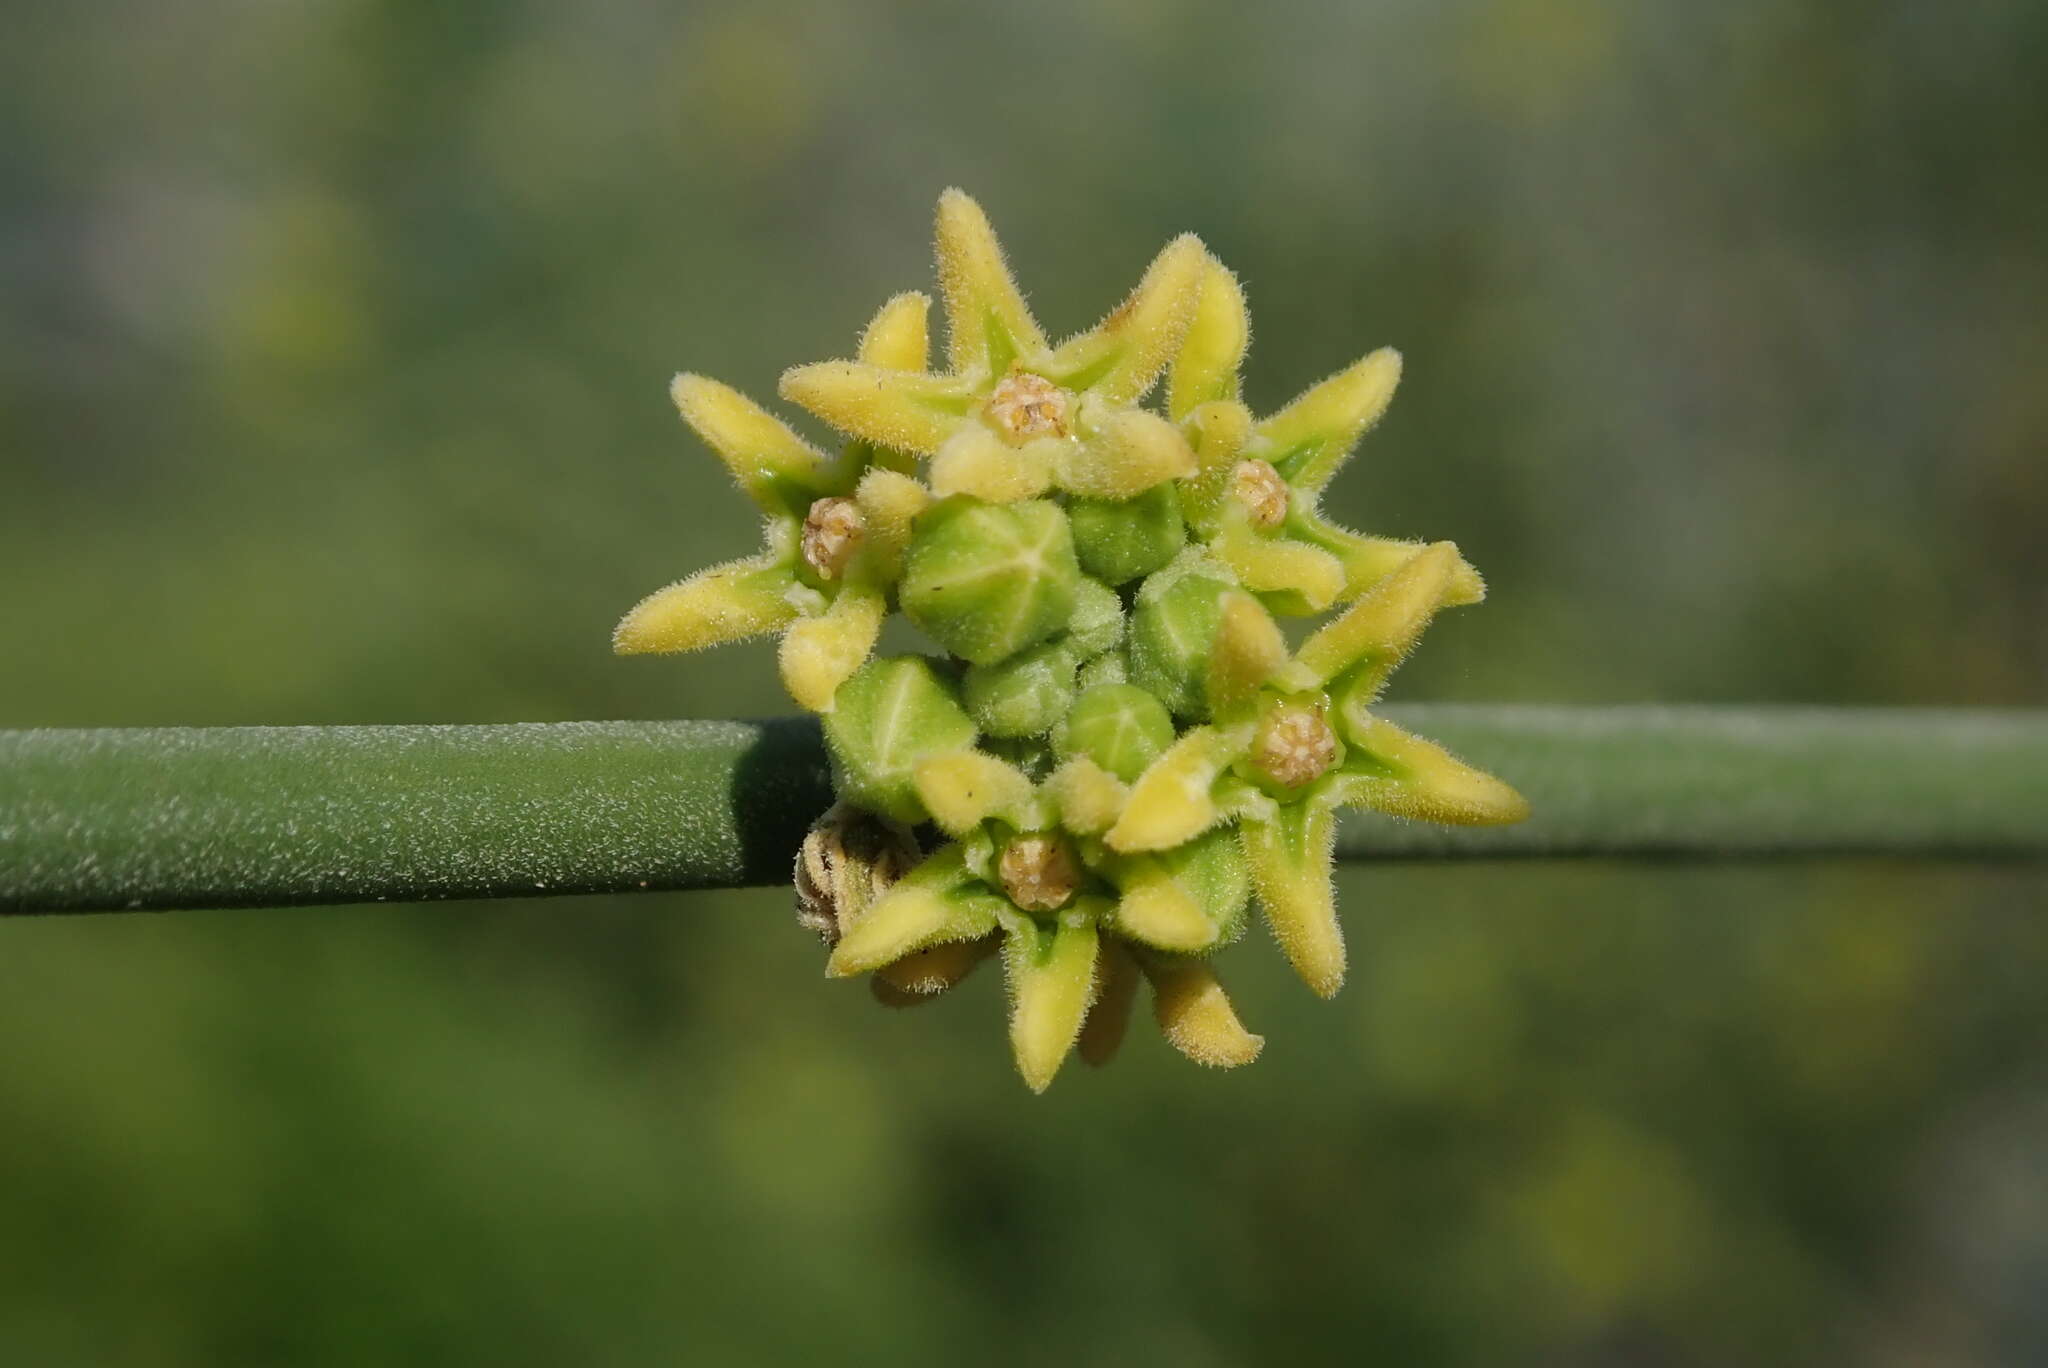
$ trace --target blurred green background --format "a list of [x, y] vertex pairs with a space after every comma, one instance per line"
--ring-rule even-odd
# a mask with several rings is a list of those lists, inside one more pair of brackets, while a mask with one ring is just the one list
[[[928, 283], [929, 211], [947, 183], [980, 196], [1053, 331], [1092, 322], [1172, 232], [1195, 229], [1247, 280], [1256, 324], [1249, 397], [1263, 409], [1380, 343], [1406, 353], [1403, 392], [1334, 495], [1345, 520], [1390, 534], [1456, 538], [1494, 585], [1489, 603], [1442, 620], [1395, 688], [1399, 699], [2048, 703], [2047, 8], [2019, 0], [1944, 5], [1493, 0], [1270, 6], [1154, 0], [697, 6], [94, 0], [9, 9], [0, 89], [0, 726], [539, 720], [781, 711], [769, 649], [679, 660], [613, 660], [608, 627], [644, 591], [754, 543], [753, 518], [667, 407], [668, 374], [700, 368], [766, 398], [782, 365], [844, 353], [881, 297]], [[59, 919], [0, 926], [0, 1364], [781, 1362], [2010, 1363], [2048, 1359], [2048, 878], [2037, 872], [1868, 864], [1724, 869], [1596, 865], [1348, 870], [1343, 882], [1355, 973], [1336, 1002], [1312, 1000], [1257, 938], [1224, 967], [1267, 1056], [1233, 1076], [1196, 1071], [1140, 1026], [1119, 1062], [1032, 1099], [1009, 1071], [993, 974], [929, 1009], [897, 1015], [818, 975], [821, 956], [776, 892], [446, 907]]]

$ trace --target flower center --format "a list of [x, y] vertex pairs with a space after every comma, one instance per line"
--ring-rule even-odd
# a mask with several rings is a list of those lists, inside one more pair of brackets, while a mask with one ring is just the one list
[[1336, 763], [1338, 743], [1335, 733], [1319, 709], [1300, 705], [1284, 705], [1273, 710], [1262, 723], [1253, 743], [1252, 758], [1258, 769], [1276, 783], [1292, 788], [1307, 784], [1328, 771]]
[[822, 579], [831, 580], [839, 577], [864, 537], [864, 524], [860, 511], [852, 499], [841, 497], [826, 497], [818, 500], [811, 505], [804, 522], [801, 537], [801, 553], [805, 561]]
[[985, 412], [1001, 433], [1015, 445], [1038, 437], [1068, 435], [1069, 395], [1043, 377], [1024, 371], [1013, 371], [997, 385], [987, 401]]
[[1080, 874], [1066, 843], [1053, 837], [1028, 834], [1011, 841], [1005, 849], [999, 862], [999, 877], [1005, 891], [1016, 906], [1030, 912], [1053, 911], [1066, 904], [1078, 890]]
[[1230, 491], [1232, 496], [1248, 513], [1255, 526], [1268, 529], [1279, 526], [1284, 520], [1289, 506], [1289, 488], [1274, 466], [1263, 459], [1239, 460], [1230, 473]]

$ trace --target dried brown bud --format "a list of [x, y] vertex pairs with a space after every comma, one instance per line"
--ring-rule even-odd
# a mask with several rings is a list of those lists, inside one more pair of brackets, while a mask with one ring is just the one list
[[851, 922], [918, 863], [922, 854], [907, 827], [840, 803], [823, 815], [802, 842], [795, 868], [796, 908], [798, 923], [817, 933], [828, 947], [835, 945]]
[[1230, 472], [1230, 495], [1247, 511], [1254, 525], [1268, 529], [1279, 526], [1285, 519], [1289, 505], [1290, 492], [1287, 484], [1273, 465], [1261, 459], [1247, 459], [1238, 462]]
[[1042, 377], [1026, 371], [1013, 371], [997, 385], [987, 401], [986, 412], [1001, 433], [1012, 443], [1019, 444], [1041, 436], [1063, 437], [1069, 434], [1069, 395]]
[[1252, 760], [1259, 770], [1276, 782], [1290, 788], [1305, 785], [1328, 771], [1336, 762], [1338, 742], [1334, 731], [1319, 708], [1287, 703], [1273, 710], [1262, 723], [1252, 745]]
[[1054, 836], [1026, 835], [1011, 841], [1000, 858], [998, 873], [1005, 891], [1016, 907], [1033, 912], [1052, 911], [1064, 906], [1079, 888], [1080, 872], [1066, 842]]
[[812, 504], [804, 521], [801, 537], [801, 552], [806, 563], [823, 579], [832, 580], [840, 575], [866, 534], [862, 516], [853, 499], [842, 497], [820, 498]]

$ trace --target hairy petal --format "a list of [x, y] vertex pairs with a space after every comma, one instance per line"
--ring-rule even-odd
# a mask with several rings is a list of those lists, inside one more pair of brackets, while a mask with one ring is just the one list
[[1462, 562], [1453, 543], [1439, 542], [1416, 554], [1302, 644], [1295, 657], [1307, 676], [1319, 685], [1363, 666], [1370, 691], [1376, 693], [1414, 645], [1442, 602], [1455, 570]]
[[952, 378], [898, 370], [859, 361], [829, 361], [794, 367], [782, 374], [779, 389], [781, 396], [849, 435], [899, 450], [927, 456], [937, 451], [951, 433], [965, 420], [972, 397]]
[[1010, 1038], [1018, 1069], [1033, 1092], [1044, 1092], [1075, 1044], [1094, 998], [1100, 937], [1093, 921], [1078, 915], [1047, 926], [1023, 917], [1010, 927], [1003, 953], [1012, 1004]]
[[980, 885], [966, 867], [962, 849], [955, 845], [936, 851], [866, 909], [844, 932], [827, 963], [827, 976], [844, 977], [877, 969], [913, 952], [935, 944], [976, 939], [994, 931], [1003, 902]]
[[1503, 825], [1523, 821], [1529, 814], [1528, 802], [1508, 784], [1459, 760], [1438, 745], [1349, 706], [1344, 710], [1343, 729], [1348, 748], [1345, 761], [1335, 781], [1334, 791], [1347, 804], [1412, 819], [1459, 825]]
[[1061, 345], [1047, 366], [1048, 373], [1071, 389], [1084, 390], [1116, 403], [1133, 403], [1149, 389], [1185, 337], [1195, 314], [1209, 258], [1198, 238], [1183, 233], [1158, 254], [1133, 292], [1094, 328]]
[[1105, 938], [1101, 944], [1097, 963], [1095, 997], [1079, 1037], [1077, 1051], [1091, 1067], [1100, 1067], [1112, 1061], [1126, 1034], [1141, 976], [1138, 965], [1128, 950], [1111, 938]]
[[869, 364], [893, 370], [923, 372], [928, 364], [928, 316], [931, 300], [923, 292], [898, 293], [886, 301], [863, 332], [856, 359]]
[[733, 561], [708, 568], [648, 596], [627, 613], [613, 632], [614, 650], [620, 654], [673, 653], [700, 649], [778, 630], [799, 617], [799, 609], [790, 599], [795, 580], [786, 561], [766, 556]]
[[886, 611], [884, 595], [866, 586], [847, 585], [840, 591], [824, 614], [794, 621], [783, 637], [778, 654], [779, 671], [785, 687], [799, 706], [817, 714], [832, 711], [837, 690], [867, 659], [879, 636]]
[[975, 201], [959, 189], [947, 189], [939, 201], [935, 234], [937, 263], [947, 320], [949, 363], [955, 374], [980, 369], [999, 374], [1018, 358], [1037, 360], [1047, 351], [1047, 343], [1016, 284], [987, 215]]
[[1282, 804], [1271, 819], [1247, 819], [1240, 825], [1240, 837], [1250, 866], [1253, 888], [1278, 943], [1301, 978], [1320, 996], [1332, 997], [1341, 986], [1346, 972], [1344, 942], [1335, 907], [1332, 881], [1334, 818], [1329, 808], [1318, 801]]
[[801, 516], [814, 498], [845, 492], [859, 473], [852, 462], [829, 456], [812, 446], [781, 421], [730, 386], [697, 374], [677, 374], [671, 385], [671, 396], [685, 422], [713, 449], [748, 496], [766, 511]]
[[1223, 1068], [1241, 1066], [1257, 1059], [1265, 1040], [1244, 1029], [1218, 979], [1205, 963], [1196, 960], [1153, 958], [1145, 962], [1145, 972], [1154, 987], [1154, 1016], [1168, 1041], [1187, 1058], [1206, 1066]]
[[1220, 817], [1210, 791], [1230, 758], [1231, 746], [1223, 735], [1211, 727], [1198, 727], [1184, 734], [1138, 777], [1122, 816], [1104, 839], [1111, 849], [1125, 854], [1169, 849], [1191, 839], [1212, 826]]
[[1378, 421], [1390, 404], [1401, 373], [1400, 354], [1384, 347], [1307, 390], [1279, 412], [1261, 422], [1255, 432], [1270, 453], [1266, 456], [1295, 487], [1312, 492], [1321, 490], [1349, 458], [1362, 434]]
[[1249, 343], [1249, 318], [1242, 286], [1235, 275], [1212, 257], [1207, 259], [1193, 317], [1171, 369], [1168, 385], [1168, 412], [1178, 423], [1200, 404], [1240, 397], [1239, 369]]

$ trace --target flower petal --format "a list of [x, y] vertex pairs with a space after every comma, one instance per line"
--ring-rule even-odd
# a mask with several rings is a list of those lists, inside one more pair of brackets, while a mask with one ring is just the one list
[[973, 399], [964, 387], [950, 378], [898, 370], [859, 361], [830, 361], [793, 367], [782, 375], [778, 393], [841, 431], [888, 447], [922, 455], [932, 455], [964, 420]]
[[1436, 744], [1364, 712], [1362, 705], [1343, 707], [1343, 726], [1348, 752], [1332, 789], [1344, 803], [1411, 819], [1458, 825], [1502, 825], [1523, 821], [1529, 814], [1528, 802], [1508, 784], [1461, 761]]
[[764, 556], [723, 563], [650, 594], [631, 610], [614, 629], [613, 648], [619, 654], [670, 653], [696, 650], [778, 630], [800, 615], [790, 593], [797, 583], [786, 561]]
[[1206, 964], [1194, 959], [1155, 958], [1145, 961], [1145, 972], [1154, 987], [1154, 1017], [1170, 1044], [1197, 1064], [1222, 1068], [1241, 1066], [1255, 1060], [1263, 1048], [1263, 1037], [1249, 1033], [1240, 1022], [1218, 979]]
[[1238, 829], [1251, 870], [1253, 887], [1278, 942], [1300, 977], [1320, 996], [1332, 997], [1341, 986], [1345, 975], [1345, 947], [1335, 908], [1332, 881], [1334, 817], [1326, 804], [1313, 800], [1281, 805], [1271, 820], [1245, 819]]
[[870, 986], [878, 1000], [891, 1007], [904, 1007], [929, 1002], [958, 985], [998, 949], [1001, 939], [993, 933], [970, 941], [956, 941], [929, 947], [877, 968], [870, 978]]
[[749, 497], [765, 510], [801, 517], [815, 498], [847, 492], [859, 474], [855, 461], [828, 456], [738, 391], [722, 383], [696, 374], [682, 373], [671, 382], [671, 397], [684, 420], [717, 454]]
[[859, 361], [892, 370], [923, 372], [928, 364], [928, 316], [931, 300], [923, 293], [914, 291], [896, 294], [883, 304], [862, 334], [857, 354]]
[[1307, 390], [1279, 412], [1261, 422], [1255, 432], [1272, 453], [1266, 457], [1295, 488], [1312, 492], [1321, 490], [1348, 459], [1360, 437], [1386, 412], [1401, 375], [1401, 356], [1391, 348], [1382, 348]]
[[949, 366], [956, 375], [979, 369], [1000, 375], [1015, 359], [1040, 360], [1048, 346], [1011, 274], [991, 224], [980, 206], [962, 191], [950, 187], [939, 199], [936, 227], [936, 257], [948, 326]]
[[960, 846], [948, 845], [927, 858], [866, 909], [844, 932], [827, 963], [827, 976], [836, 978], [871, 971], [930, 945], [978, 938], [994, 931], [1003, 901], [986, 890], [966, 867]]
[[1417, 641], [1442, 602], [1461, 559], [1454, 544], [1440, 541], [1413, 556], [1303, 643], [1294, 657], [1308, 679], [1320, 685], [1364, 665], [1370, 692], [1375, 694]]
[[1168, 413], [1178, 423], [1200, 404], [1238, 398], [1240, 390], [1239, 369], [1249, 343], [1249, 321], [1243, 290], [1235, 275], [1211, 256], [1206, 263], [1193, 317], [1170, 373], [1168, 385]]
[[1078, 1054], [1092, 1067], [1105, 1066], [1116, 1054], [1126, 1034], [1141, 976], [1137, 963], [1130, 953], [1113, 939], [1103, 939], [1097, 963], [1095, 1000], [1084, 1023], [1077, 1045]]
[[1210, 790], [1230, 758], [1230, 742], [1214, 728], [1200, 726], [1184, 734], [1138, 777], [1121, 817], [1105, 838], [1107, 846], [1121, 854], [1165, 850], [1195, 837], [1215, 823], [1219, 816]]
[[793, 699], [806, 710], [820, 714], [832, 711], [837, 688], [865, 662], [879, 637], [887, 607], [883, 595], [867, 587], [848, 584], [841, 589], [825, 613], [793, 622], [783, 637], [777, 657], [782, 681]]
[[1044, 1092], [1075, 1044], [1095, 995], [1099, 937], [1094, 921], [1078, 915], [1049, 926], [1024, 918], [1010, 928], [1003, 952], [1012, 1003], [1010, 1037], [1016, 1063], [1028, 1086], [1035, 1092]]
[[984, 751], [969, 747], [933, 755], [918, 762], [914, 771], [917, 793], [935, 822], [952, 835], [960, 836], [991, 817], [998, 817], [1023, 830], [1040, 826], [1033, 781], [1015, 766]]
[[1157, 255], [1132, 293], [1095, 327], [1061, 344], [1046, 367], [1049, 376], [1067, 388], [1087, 392], [1119, 404], [1133, 403], [1147, 391], [1180, 346], [1193, 319], [1210, 257], [1194, 234], [1182, 234]]

